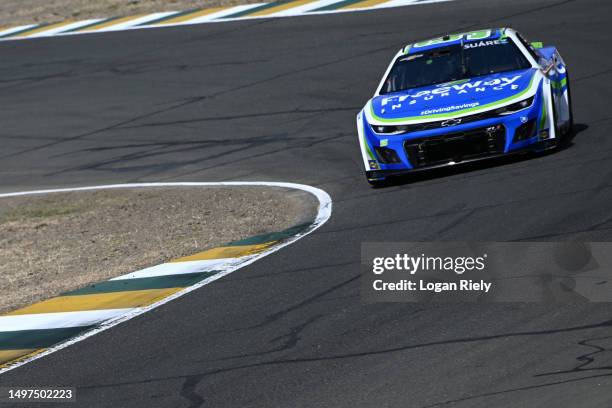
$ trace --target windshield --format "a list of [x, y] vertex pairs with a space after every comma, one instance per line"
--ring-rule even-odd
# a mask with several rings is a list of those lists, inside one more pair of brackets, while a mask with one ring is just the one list
[[422, 52], [398, 57], [382, 87], [381, 94], [394, 92], [484, 75], [530, 68], [530, 63], [510, 39], [468, 42], [430, 50]]

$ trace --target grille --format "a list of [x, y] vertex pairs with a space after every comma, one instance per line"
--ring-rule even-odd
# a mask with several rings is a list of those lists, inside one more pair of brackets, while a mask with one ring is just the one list
[[409, 140], [404, 143], [404, 147], [411, 164], [416, 168], [439, 165], [448, 163], [452, 161], [457, 162], [503, 153], [505, 145], [506, 134], [505, 127], [501, 125], [496, 125], [463, 132], [459, 132], [451, 133], [440, 136]]

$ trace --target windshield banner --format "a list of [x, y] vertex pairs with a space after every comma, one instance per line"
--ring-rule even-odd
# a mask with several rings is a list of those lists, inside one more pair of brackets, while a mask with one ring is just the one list
[[370, 113], [374, 121], [413, 120], [432, 115], [462, 112], [485, 108], [492, 108], [523, 96], [528, 98], [527, 92], [533, 89], [535, 70], [527, 68], [527, 70], [508, 73], [493, 74], [475, 79], [467, 79], [399, 92], [389, 95], [381, 95], [372, 100]]

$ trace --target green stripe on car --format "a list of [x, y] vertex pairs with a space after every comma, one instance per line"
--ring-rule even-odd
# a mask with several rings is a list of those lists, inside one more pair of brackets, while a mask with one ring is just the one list
[[567, 85], [567, 76], [560, 81], [551, 81], [551, 86], [556, 89], [561, 89]]
[[363, 117], [360, 116], [359, 122], [359, 126], [361, 130], [360, 134], [358, 135], [361, 140], [361, 141], [368, 156], [369, 160], [373, 160], [376, 161], [376, 158], [370, 148], [366, 140], [365, 135], [365, 130], [363, 124]]

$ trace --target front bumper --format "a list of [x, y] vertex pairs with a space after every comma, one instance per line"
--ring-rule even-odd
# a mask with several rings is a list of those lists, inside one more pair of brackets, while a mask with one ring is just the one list
[[477, 161], [489, 160], [498, 158], [515, 156], [525, 154], [539, 152], [552, 149], [556, 146], [555, 140], [549, 139], [537, 143], [528, 147], [504, 153], [484, 155], [468, 159], [464, 159], [458, 162], [449, 162], [417, 168], [390, 170], [370, 170], [366, 171], [366, 178], [371, 181], [375, 181], [384, 180], [390, 177], [399, 176], [424, 171], [431, 170], [469, 163]]
[[402, 134], [389, 135], [376, 133], [363, 117], [363, 133], [373, 156], [369, 158], [366, 175], [371, 180], [380, 180], [389, 176], [442, 167], [525, 152], [546, 150], [556, 142], [549, 139], [548, 129], [544, 129], [540, 119], [541, 103], [537, 98], [531, 107], [509, 115], [493, 117], [449, 127], [441, 127]]

